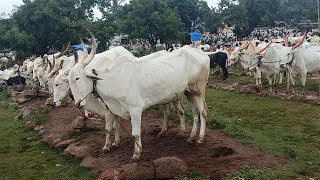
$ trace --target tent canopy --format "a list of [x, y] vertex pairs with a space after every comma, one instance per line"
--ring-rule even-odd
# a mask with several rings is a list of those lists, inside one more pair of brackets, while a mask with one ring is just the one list
[[194, 41], [200, 41], [201, 40], [201, 36], [200, 32], [192, 32], [188, 33], [191, 35], [191, 40]]

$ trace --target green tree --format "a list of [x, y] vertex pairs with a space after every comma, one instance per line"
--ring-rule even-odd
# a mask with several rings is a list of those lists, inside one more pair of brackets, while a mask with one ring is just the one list
[[181, 31], [182, 24], [176, 10], [169, 9], [165, 1], [159, 0], [132, 0], [129, 4], [125, 5], [122, 9], [121, 22], [121, 28], [122, 32], [127, 33], [134, 38], [142, 38], [149, 39], [153, 46], [159, 38], [163, 42], [173, 41], [177, 39]]

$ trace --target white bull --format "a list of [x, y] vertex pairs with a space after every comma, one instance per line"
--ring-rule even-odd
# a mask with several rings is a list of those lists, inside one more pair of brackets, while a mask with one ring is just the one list
[[[57, 106], [59, 106], [62, 100], [66, 98], [69, 94], [70, 88], [68, 80], [68, 76], [70, 69], [75, 65], [71, 65], [67, 68], [59, 71], [59, 73], [56, 77], [54, 81], [54, 101]], [[121, 46], [112, 49], [103, 53], [102, 55], [98, 54], [95, 56], [93, 62], [87, 66], [94, 67], [106, 68], [110, 66], [113, 62], [113, 61], [109, 59], [115, 59], [120, 56], [124, 54], [131, 56], [131, 53]], [[90, 95], [89, 98], [90, 98], [84, 107], [85, 110], [101, 116], [105, 118], [115, 118], [108, 112], [103, 112], [107, 110], [104, 105], [101, 105], [101, 101], [97, 99]], [[185, 132], [185, 124], [184, 111], [182, 106], [182, 102], [180, 100], [175, 103], [180, 121], [180, 132]], [[168, 122], [170, 111], [170, 104], [166, 104], [168, 105], [164, 105], [164, 119], [162, 129], [160, 134], [163, 134], [167, 132]], [[159, 52], [134, 60], [139, 61], [155, 58], [169, 53], [166, 51], [159, 51]], [[119, 124], [115, 120], [115, 131], [116, 133], [114, 146], [118, 146], [120, 141], [119, 130]], [[105, 145], [103, 149], [105, 150], [110, 149], [110, 143], [106, 141]], [[84, 54], [88, 54], [86, 48], [84, 48]]]
[[[134, 61], [133, 56], [123, 56], [116, 60], [112, 66], [103, 70], [97, 70], [98, 76], [92, 73], [92, 69], [86, 68], [93, 58], [96, 50], [96, 41], [93, 36], [93, 50], [89, 57], [82, 62], [77, 64], [70, 70], [69, 81], [70, 87], [75, 99], [76, 106], [85, 106], [87, 99], [85, 97], [93, 91], [93, 80], [97, 80], [96, 89], [111, 112], [125, 119], [131, 119], [132, 129], [132, 134], [135, 139], [135, 145], [133, 159], [139, 159], [142, 151], [141, 136], [141, 117], [142, 111], [151, 106], [158, 104], [166, 104], [180, 98], [185, 91], [192, 109], [194, 120], [193, 129], [189, 141], [194, 140], [198, 130], [198, 121], [200, 116], [201, 124], [200, 133], [198, 142], [202, 143], [204, 139], [206, 123], [207, 113], [204, 100], [206, 84], [207, 84], [210, 70], [209, 57], [205, 54], [188, 46], [174, 51], [173, 53], [157, 58], [152, 61]], [[107, 125], [111, 130], [112, 122], [108, 120]], [[107, 137], [110, 137], [110, 132], [107, 131]]]
[[296, 75], [300, 75], [301, 79], [301, 84], [304, 91], [304, 89], [306, 81], [307, 73], [311, 74], [318, 73], [320, 72], [320, 53], [319, 49], [309, 48], [310, 49], [299, 48], [299, 47], [303, 42], [306, 36], [306, 33], [299, 43], [293, 47], [289, 47], [285, 49], [282, 53], [281, 57], [281, 67], [286, 67], [289, 69], [290, 75], [291, 83], [294, 88], [295, 84], [294, 77]]
[[[250, 55], [254, 54], [255, 53], [255, 49], [254, 45], [250, 42], [247, 43], [242, 47], [233, 51], [230, 56], [230, 64], [235, 64], [240, 63], [243, 68], [245, 69], [249, 66], [250, 60]], [[250, 72], [249, 72], [252, 77], [251, 72], [255, 78], [256, 82], [256, 85], [262, 85], [261, 80], [261, 71], [258, 66], [254, 68], [252, 68]]]

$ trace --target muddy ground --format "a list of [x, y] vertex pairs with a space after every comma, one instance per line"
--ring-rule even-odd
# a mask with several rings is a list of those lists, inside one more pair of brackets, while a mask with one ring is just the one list
[[[234, 139], [225, 134], [215, 130], [207, 129], [205, 143], [201, 144], [193, 144], [186, 142], [191, 130], [190, 126], [187, 126], [187, 132], [183, 135], [178, 135], [178, 124], [169, 123], [169, 131], [167, 135], [163, 137], [158, 137], [158, 133], [160, 132], [160, 128], [162, 117], [158, 117], [154, 110], [147, 110], [143, 113], [142, 122], [142, 136], [143, 152], [139, 163], [149, 162], [162, 157], [175, 156], [186, 162], [189, 172], [198, 172], [206, 176], [211, 179], [221, 179], [229, 174], [248, 166], [255, 167], [273, 167], [285, 163], [286, 160], [282, 157], [273, 156], [252, 148], [242, 145]], [[132, 163], [133, 144], [132, 140], [127, 132], [130, 132], [131, 128], [130, 122], [123, 120], [121, 131], [121, 143], [119, 148], [114, 148], [109, 152], [103, 152], [102, 149], [105, 140], [104, 121], [101, 121], [101, 125], [99, 130], [82, 132], [86, 135], [80, 140], [78, 146], [84, 146], [89, 147], [89, 153], [84, 156], [94, 157], [95, 161], [91, 168], [94, 170], [110, 170], [118, 168], [125, 164]], [[77, 116], [81, 115], [78, 109], [77, 109], [70, 104], [66, 107], [53, 108], [49, 113], [49, 118], [45, 125], [42, 133], [44, 137], [50, 136], [52, 140], [57, 139], [72, 131], [72, 122]], [[34, 106], [34, 104], [41, 104], [43, 102], [35, 101], [33, 103], [29, 102], [27, 106]]]

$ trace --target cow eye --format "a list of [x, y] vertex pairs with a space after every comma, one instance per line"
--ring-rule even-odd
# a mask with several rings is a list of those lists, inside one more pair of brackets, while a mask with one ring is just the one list
[[59, 86], [59, 84], [54, 85], [57, 86]]
[[75, 79], [77, 80], [81, 79], [79, 78], [79, 77]]

